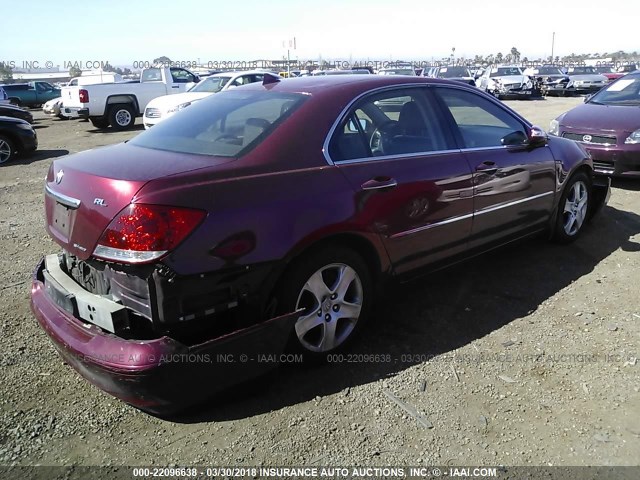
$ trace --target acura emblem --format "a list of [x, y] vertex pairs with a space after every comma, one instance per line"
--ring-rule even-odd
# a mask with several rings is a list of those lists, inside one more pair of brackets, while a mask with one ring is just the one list
[[64, 174], [63, 170], [59, 170], [55, 178], [56, 184], [60, 184], [63, 178]]
[[591, 142], [592, 140], [592, 136], [590, 135], [584, 135], [582, 138], [583, 141], [586, 142]]

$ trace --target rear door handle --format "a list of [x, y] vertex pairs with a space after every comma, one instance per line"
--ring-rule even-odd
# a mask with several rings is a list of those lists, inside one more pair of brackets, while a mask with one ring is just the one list
[[395, 188], [397, 186], [397, 182], [394, 178], [386, 177], [376, 177], [367, 181], [361, 185], [361, 190], [383, 190]]
[[476, 166], [476, 167], [475, 171], [479, 172], [491, 175], [491, 174], [495, 174], [497, 172], [498, 168], [495, 162], [490, 161], [486, 161]]

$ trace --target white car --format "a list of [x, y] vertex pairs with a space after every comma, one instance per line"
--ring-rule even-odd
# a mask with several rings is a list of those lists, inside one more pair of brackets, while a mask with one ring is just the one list
[[533, 83], [530, 77], [525, 74], [519, 66], [515, 65], [495, 65], [486, 69], [482, 76], [476, 79], [476, 86], [481, 89], [496, 96], [497, 98], [501, 98], [513, 96], [517, 97], [528, 96], [532, 95], [533, 89]]
[[62, 97], [57, 97], [46, 102], [43, 106], [43, 113], [50, 116], [59, 118], [63, 119], [67, 118], [61, 114], [61, 109], [63, 105], [62, 102]]
[[215, 74], [207, 77], [194, 86], [188, 91], [183, 93], [163, 96], [158, 97], [150, 101], [146, 106], [143, 117], [143, 123], [146, 130], [164, 119], [169, 117], [178, 111], [184, 109], [194, 102], [213, 94], [231, 88], [251, 83], [263, 81], [265, 75], [270, 75], [274, 77], [280, 78], [277, 74], [254, 70], [252, 71], [228, 72]]

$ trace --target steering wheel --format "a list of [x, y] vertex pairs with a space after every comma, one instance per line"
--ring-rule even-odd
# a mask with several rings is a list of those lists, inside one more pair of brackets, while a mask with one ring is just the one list
[[397, 122], [392, 120], [388, 120], [383, 123], [376, 128], [372, 134], [369, 144], [371, 151], [374, 156], [384, 154], [383, 141], [383, 137], [388, 134], [397, 126]]
[[219, 136], [214, 139], [214, 142], [222, 141], [226, 141], [226, 143], [233, 143], [230, 141], [237, 141], [238, 137], [234, 135], [226, 133]]

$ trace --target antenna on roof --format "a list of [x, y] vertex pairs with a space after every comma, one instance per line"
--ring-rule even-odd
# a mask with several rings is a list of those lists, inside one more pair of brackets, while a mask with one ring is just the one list
[[281, 82], [281, 79], [279, 75], [278, 76], [270, 74], [264, 74], [262, 84], [265, 85]]

